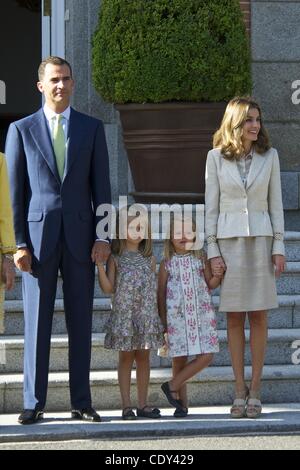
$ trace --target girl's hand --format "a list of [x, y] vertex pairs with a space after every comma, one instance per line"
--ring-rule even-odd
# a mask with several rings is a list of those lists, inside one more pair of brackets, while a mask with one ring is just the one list
[[273, 255], [272, 258], [273, 263], [275, 267], [275, 275], [278, 279], [279, 278], [281, 274], [285, 271], [286, 267], [285, 258], [283, 255]]

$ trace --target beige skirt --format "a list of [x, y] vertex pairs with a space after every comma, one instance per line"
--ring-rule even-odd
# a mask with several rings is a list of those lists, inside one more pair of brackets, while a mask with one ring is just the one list
[[245, 312], [261, 310], [266, 310], [278, 307], [278, 302], [276, 290], [275, 273], [274, 267], [272, 261], [272, 249], [273, 237], [237, 237], [239, 238], [219, 239], [218, 242], [221, 254], [226, 264], [227, 268], [220, 290], [220, 299], [219, 312]]

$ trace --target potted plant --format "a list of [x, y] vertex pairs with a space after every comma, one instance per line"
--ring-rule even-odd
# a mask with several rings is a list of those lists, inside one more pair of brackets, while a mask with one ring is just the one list
[[212, 144], [212, 135], [219, 125], [225, 106], [225, 102], [235, 95], [248, 93], [251, 88], [250, 59], [249, 45], [239, 1], [231, 0], [102, 0], [98, 26], [93, 37], [93, 78], [96, 89], [105, 100], [116, 104], [120, 113], [125, 143], [136, 191], [134, 195], [137, 202], [203, 202], [206, 154]]

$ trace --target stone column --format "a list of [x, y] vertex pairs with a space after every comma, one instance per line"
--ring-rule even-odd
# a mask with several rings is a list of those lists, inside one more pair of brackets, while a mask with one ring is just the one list
[[300, 230], [300, 198], [299, 194], [300, 160], [300, 104], [293, 104], [292, 97], [296, 90], [292, 88], [294, 82], [300, 79], [300, 2], [285, 0], [252, 0], [251, 34], [253, 65], [254, 96], [261, 104], [266, 127], [269, 130], [273, 146], [278, 149], [281, 164], [283, 193], [285, 212], [286, 230]]

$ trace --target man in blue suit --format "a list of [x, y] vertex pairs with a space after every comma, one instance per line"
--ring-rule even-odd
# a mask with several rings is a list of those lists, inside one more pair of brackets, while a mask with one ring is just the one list
[[69, 365], [72, 418], [100, 421], [100, 417], [92, 407], [89, 378], [91, 350], [92, 315], [94, 286], [94, 261], [105, 262], [110, 254], [110, 246], [106, 240], [98, 240], [96, 236], [96, 209], [101, 204], [111, 202], [108, 155], [103, 125], [101, 121], [75, 111], [69, 105], [74, 86], [71, 65], [60, 57], [49, 57], [40, 64], [38, 88], [44, 95], [46, 105], [36, 113], [11, 124], [7, 135], [6, 150], [12, 197], [15, 230], [18, 249], [14, 262], [22, 272], [25, 330], [24, 371], [24, 410], [18, 419], [21, 424], [31, 424], [42, 418], [47, 393], [51, 332], [58, 273], [60, 269], [63, 282], [64, 303], [69, 342]]

